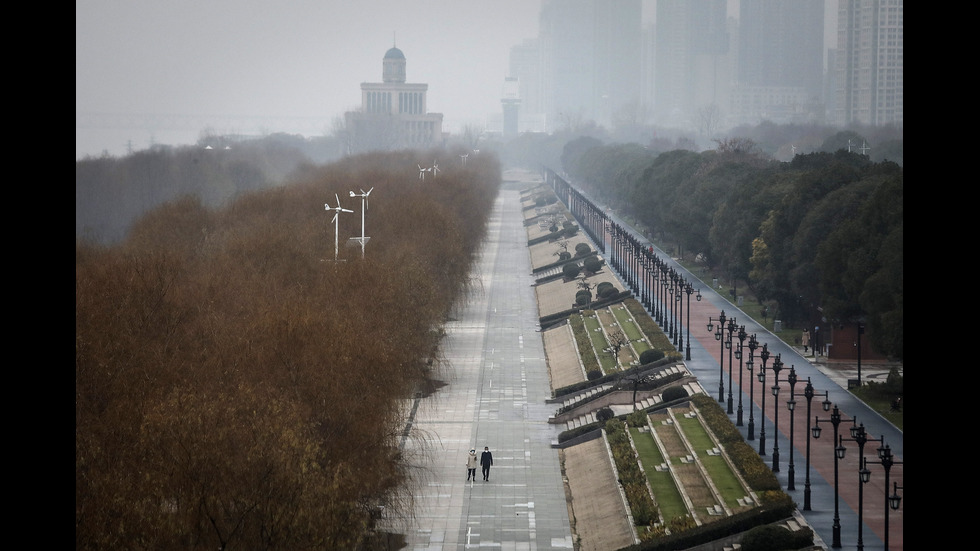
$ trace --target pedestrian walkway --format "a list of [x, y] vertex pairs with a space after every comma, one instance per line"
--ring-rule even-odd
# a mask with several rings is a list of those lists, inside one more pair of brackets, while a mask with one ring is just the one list
[[[472, 271], [471, 295], [445, 328], [447, 334], [441, 347], [446, 386], [419, 402], [411, 423], [413, 437], [406, 439], [404, 455], [423, 481], [414, 496], [413, 518], [387, 520], [386, 530], [405, 534], [409, 550], [445, 550], [479, 548], [522, 550], [573, 549], [572, 538], [558, 451], [550, 446], [561, 430], [547, 421], [555, 409], [546, 402], [551, 395], [548, 371], [541, 337], [519, 192], [505, 188], [500, 191], [490, 219], [487, 237]], [[466, 482], [465, 460], [469, 449], [482, 450], [486, 445], [492, 453], [494, 462], [488, 481]]]

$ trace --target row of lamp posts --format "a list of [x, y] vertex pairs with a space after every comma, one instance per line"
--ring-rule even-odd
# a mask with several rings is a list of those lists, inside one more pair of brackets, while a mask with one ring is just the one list
[[[577, 216], [592, 213], [595, 220], [588, 224], [590, 232], [605, 248], [605, 236], [595, 236], [592, 226], [610, 231], [614, 248], [618, 245], [625, 246], [621, 252], [630, 256], [630, 273], [639, 271], [642, 285], [634, 279], [630, 280], [635, 292], [639, 287], [642, 300], [680, 352], [684, 352], [687, 360], [691, 360], [690, 339], [690, 297], [694, 292], [693, 286], [646, 247], [642, 247], [630, 234], [623, 234], [621, 239], [616, 224], [608, 223], [603, 212], [559, 178], [554, 178], [556, 193], [560, 190], [567, 203], [575, 203]], [[798, 380], [794, 366], [790, 366], [786, 381], [791, 389], [786, 405], [790, 413], [790, 443], [794, 438], [794, 424], [795, 398], [799, 396], [806, 398], [808, 423], [806, 453], [806, 473], [804, 491], [804, 511], [811, 511], [810, 456], [810, 438], [819, 438], [821, 433], [820, 423], [829, 421], [834, 428], [834, 480], [835, 492], [832, 548], [841, 548], [841, 531], [839, 509], [839, 461], [845, 457], [844, 440], [857, 442], [859, 452], [858, 550], [863, 551], [863, 485], [870, 481], [871, 473], [867, 467], [868, 461], [864, 456], [864, 445], [871, 440], [881, 442], [878, 452], [878, 460], [870, 463], [882, 464], [885, 476], [885, 503], [884, 546], [887, 551], [889, 543], [889, 509], [896, 510], [900, 507], [903, 487], [894, 482], [892, 495], [888, 495], [890, 471], [893, 466], [903, 462], [895, 460], [890, 448], [882, 439], [869, 438], [863, 426], [852, 419], [851, 437], [846, 439], [839, 432], [839, 425], [844, 421], [839, 408], [830, 402], [828, 392], [823, 390], [822, 409], [831, 412], [829, 420], [815, 417], [810, 425], [812, 401], [817, 394], [809, 378], [802, 394], [794, 392]], [[729, 388], [727, 412], [733, 414], [733, 358], [739, 359], [739, 389], [743, 388], [743, 368], [749, 371], [749, 399], [748, 440], [754, 440], [754, 375], [762, 385], [762, 414], [759, 438], [759, 453], [766, 456], [765, 413], [767, 365], [771, 355], [766, 344], [762, 344], [758, 357], [762, 366], [754, 374], [756, 351], [759, 347], [758, 336], [746, 334], [744, 325], [738, 326], [734, 317], [728, 318], [722, 310], [717, 320], [710, 318], [707, 327], [720, 342], [719, 402], [724, 402], [724, 349], [729, 348]], [[779, 375], [784, 365], [778, 353], [771, 368], [774, 376], [771, 392], [777, 400], [781, 389]], [[774, 440], [772, 458], [773, 472], [779, 472], [778, 425], [778, 406], [774, 418], [774, 430], [778, 436]], [[687, 294], [688, 326], [686, 349], [678, 324], [684, 320], [682, 294]], [[787, 490], [795, 491], [794, 449], [791, 444]], [[739, 392], [736, 426], [743, 426], [742, 392]], [[611, 261], [619, 270], [624, 268], [619, 261], [619, 254], [611, 254]], [[748, 359], [743, 358], [746, 346], [749, 350]], [[703, 297], [698, 289], [697, 301]], [[857, 346], [860, 346], [860, 329]]]
[[[775, 399], [779, 398], [781, 381], [789, 384], [789, 399], [785, 402], [790, 415], [790, 444], [795, 440], [795, 397], [805, 397], [807, 420], [806, 466], [803, 511], [812, 511], [810, 471], [811, 438], [819, 438], [821, 433], [820, 423], [829, 421], [834, 429], [835, 454], [834, 475], [835, 492], [832, 547], [841, 548], [841, 530], [839, 508], [839, 461], [844, 458], [846, 449], [843, 445], [844, 440], [857, 442], [859, 452], [858, 534], [857, 549], [863, 551], [863, 486], [870, 481], [871, 472], [867, 467], [868, 459], [864, 457], [864, 445], [871, 440], [881, 442], [878, 452], [878, 460], [869, 462], [882, 465], [885, 477], [884, 482], [885, 489], [884, 548], [889, 549], [889, 509], [896, 510], [900, 507], [901, 497], [897, 491], [905, 489], [895, 482], [889, 496], [890, 469], [902, 461], [896, 461], [889, 446], [881, 439], [869, 438], [862, 424], [858, 425], [854, 419], [849, 438], [845, 438], [837, 432], [843, 420], [840, 409], [829, 400], [829, 393], [825, 390], [821, 404], [824, 411], [831, 411], [829, 420], [815, 417], [810, 425], [813, 398], [819, 395], [808, 377], [802, 394], [795, 392], [799, 380], [793, 365], [784, 379], [779, 378], [784, 366], [780, 354], [776, 354], [771, 367], [767, 364], [771, 356], [767, 344], [763, 343], [758, 356], [762, 363], [756, 373], [755, 358], [759, 343], [755, 334], [747, 334], [744, 326], [738, 326], [734, 317], [727, 317], [722, 310], [717, 318], [709, 318], [707, 328], [720, 343], [719, 402], [724, 402], [724, 349], [729, 349], [729, 382], [728, 413], [733, 414], [732, 379], [734, 368], [733, 357], [739, 360], [739, 389], [743, 388], [743, 367], [749, 371], [749, 404], [754, 403], [753, 373], [762, 385], [761, 425], [759, 435], [759, 455], [766, 456], [765, 410], [767, 370], [773, 371], [773, 384], [769, 390]], [[774, 408], [774, 440], [772, 452], [772, 471], [780, 472], [778, 444], [779, 407]], [[794, 448], [791, 444], [788, 471], [787, 491], [796, 491]], [[750, 406], [747, 437], [750, 441], [755, 439], [753, 408]], [[739, 392], [736, 426], [743, 426], [742, 392]], [[747, 360], [744, 353], [745, 347], [749, 350]]]

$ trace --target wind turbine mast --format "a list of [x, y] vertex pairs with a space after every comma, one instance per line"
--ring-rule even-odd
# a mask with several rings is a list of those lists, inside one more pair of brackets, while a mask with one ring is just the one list
[[367, 198], [373, 190], [373, 187], [366, 192], [362, 188], [360, 194], [356, 194], [352, 191], [349, 192], [351, 197], [362, 197], [362, 230], [360, 238], [351, 238], [351, 241], [359, 242], [361, 246], [362, 258], [363, 260], [365, 253], [365, 244], [370, 238], [365, 236], [365, 214], [368, 207], [368, 203]]
[[329, 203], [325, 203], [325, 210], [330, 211], [335, 211], [334, 218], [330, 221], [335, 224], [335, 261], [338, 261], [339, 251], [339, 214], [342, 212], [346, 212], [353, 213], [354, 211], [342, 208], [339, 202], [339, 196], [335, 193], [335, 198], [337, 202], [337, 207], [331, 207]]

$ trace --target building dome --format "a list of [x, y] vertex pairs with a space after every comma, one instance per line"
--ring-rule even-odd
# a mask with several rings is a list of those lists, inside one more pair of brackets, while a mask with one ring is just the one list
[[383, 59], [383, 82], [388, 83], [404, 83], [406, 80], [406, 59], [402, 51], [396, 47], [392, 47], [386, 53]]

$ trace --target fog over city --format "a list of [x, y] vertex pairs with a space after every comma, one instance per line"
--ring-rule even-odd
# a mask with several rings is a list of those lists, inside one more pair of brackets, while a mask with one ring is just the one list
[[[395, 45], [407, 58], [407, 82], [428, 84], [427, 111], [444, 114], [442, 132], [457, 133], [468, 127], [484, 128], [492, 114], [498, 115], [512, 48], [538, 36], [542, 0], [286, 0], [282, 1], [240, 0], [118, 2], [111, 0], [76, 0], [76, 159], [104, 154], [121, 155], [157, 144], [184, 145], [196, 143], [204, 134], [257, 135], [279, 132], [316, 136], [332, 134], [336, 121], [361, 106], [361, 83], [382, 81], [382, 56]], [[836, 0], [829, 0], [825, 18], [826, 36], [834, 37]], [[642, 0], [644, 29], [655, 20], [656, 0]], [[738, 16], [737, 1], [728, 0], [729, 17]]]

